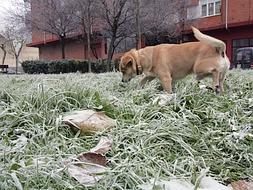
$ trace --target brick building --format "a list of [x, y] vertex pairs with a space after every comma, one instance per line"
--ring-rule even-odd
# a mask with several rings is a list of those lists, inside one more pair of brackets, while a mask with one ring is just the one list
[[[232, 63], [233, 62], [236, 49], [242, 47], [246, 47], [253, 46], [253, 0], [189, 0], [190, 2], [187, 8], [187, 17], [188, 25], [192, 24], [208, 35], [215, 37], [222, 40], [226, 43], [227, 47], [227, 54]], [[188, 26], [185, 31], [186, 35], [186, 39], [190, 41], [194, 39]]]
[[[48, 32], [44, 32], [33, 27], [32, 30], [32, 42], [26, 46], [33, 47], [39, 47], [39, 56], [41, 60], [54, 60], [61, 59], [62, 55], [62, 51], [60, 41], [58, 36]], [[84, 38], [82, 33], [82, 29], [77, 28], [76, 31], [69, 32], [66, 37], [65, 46], [65, 54], [66, 59], [87, 59], [87, 46], [84, 42]], [[91, 57], [92, 59], [101, 58], [106, 58], [107, 48], [106, 40], [99, 34], [97, 28], [93, 28], [92, 34], [96, 39], [91, 41], [91, 46], [92, 52]], [[38, 19], [38, 15], [40, 15], [44, 8], [43, 5], [43, 0], [25, 0], [25, 2], [30, 4], [31, 10], [32, 19]]]
[[[222, 40], [227, 44], [227, 54], [232, 62], [235, 50], [240, 47], [244, 47], [253, 46], [253, 0], [186, 0], [187, 4], [186, 6], [187, 16], [184, 32], [184, 41], [191, 41], [195, 40], [189, 26], [194, 25], [202, 31], [207, 34]], [[60, 59], [61, 50], [58, 38], [54, 35], [34, 30], [33, 29], [32, 42], [29, 46], [39, 48], [39, 54], [41, 59]], [[86, 59], [87, 51], [79, 35], [77, 34], [72, 34], [72, 36], [68, 36], [68, 39], [66, 43], [66, 58], [73, 59]], [[92, 42], [93, 58], [107, 58], [107, 45], [106, 40], [101, 36]], [[135, 47], [133, 42], [126, 41], [125, 44], [126, 48], [120, 49], [123, 51], [131, 46]], [[32, 9], [32, 14], [37, 11]], [[145, 46], [145, 39], [143, 42], [143, 46]]]

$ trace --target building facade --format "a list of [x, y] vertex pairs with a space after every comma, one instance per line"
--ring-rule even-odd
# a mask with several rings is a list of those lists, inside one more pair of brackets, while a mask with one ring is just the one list
[[185, 30], [186, 38], [187, 41], [191, 41], [194, 40], [189, 26], [193, 25], [198, 28], [204, 33], [222, 40], [226, 43], [227, 47], [227, 55], [233, 64], [235, 57], [235, 52], [238, 48], [245, 47], [253, 47], [253, 0], [191, 0], [187, 7], [187, 19], [188, 25]]

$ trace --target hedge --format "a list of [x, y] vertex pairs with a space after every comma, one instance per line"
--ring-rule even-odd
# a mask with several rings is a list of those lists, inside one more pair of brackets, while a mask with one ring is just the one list
[[[88, 61], [86, 60], [82, 61], [74, 60], [67, 60], [49, 61], [33, 60], [29, 60], [21, 63], [23, 69], [25, 73], [32, 74], [38, 74], [42, 73], [47, 74], [71, 73], [78, 72], [84, 73], [88, 72]], [[96, 62], [92, 62], [91, 64], [91, 68], [92, 72], [96, 73], [100, 73], [107, 72], [106, 68], [107, 70], [106, 60], [97, 60]], [[117, 60], [111, 63], [110, 71], [113, 71], [118, 69], [118, 67], [119, 61]]]

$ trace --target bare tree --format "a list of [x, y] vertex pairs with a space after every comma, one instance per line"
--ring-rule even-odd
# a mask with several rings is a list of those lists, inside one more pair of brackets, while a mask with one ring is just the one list
[[177, 39], [181, 36], [184, 29], [185, 16], [186, 9], [185, 0], [176, 0], [178, 1], [172, 0], [140, 0], [141, 2], [140, 11], [141, 9], [141, 15], [140, 20], [142, 33], [146, 35], [147, 40], [151, 40], [154, 42], [149, 42], [153, 45], [161, 43], [166, 36], [169, 39]]
[[2, 34], [6, 39], [9, 43], [10, 45], [10, 49], [8, 53], [14, 56], [16, 64], [16, 73], [18, 73], [18, 69], [19, 59], [21, 52], [26, 42], [28, 36], [25, 30], [24, 29], [26, 28], [22, 28], [12, 25], [9, 24], [9, 25], [5, 27], [5, 29], [2, 33]]
[[61, 46], [61, 49], [62, 59], [65, 59], [65, 46], [66, 38], [73, 32], [77, 29], [77, 25], [75, 17], [75, 7], [73, 1], [75, 0], [32, 0], [31, 5], [32, 11], [34, 11], [31, 18], [26, 18], [26, 22], [31, 22], [33, 29], [35, 29], [55, 35], [59, 38]]
[[[83, 36], [84, 52], [84, 57], [85, 55], [85, 48], [87, 43], [87, 58], [89, 67], [89, 72], [91, 72], [91, 51], [92, 53], [91, 44], [92, 26], [93, 26], [95, 18], [96, 15], [94, 13], [96, 12], [95, 8], [96, 10], [95, 4], [96, 6], [96, 1], [94, 0], [76, 0], [76, 10], [79, 10], [76, 12], [76, 16], [80, 25], [82, 29]], [[86, 41], [87, 38], [87, 42]]]
[[10, 9], [6, 10], [5, 11], [4, 28], [2, 32], [1, 30], [1, 34], [5, 39], [5, 40], [0, 46], [0, 47], [4, 53], [3, 59], [2, 60], [2, 64], [4, 64], [7, 53], [12, 55], [15, 59], [16, 65], [16, 73], [18, 73], [18, 69], [19, 59], [21, 52], [24, 46], [29, 38], [30, 34], [30, 27], [26, 24], [25, 19], [26, 21], [27, 11], [28, 9], [27, 4], [22, 1], [19, 1], [11, 0], [12, 5]]
[[27, 0], [24, 2], [12, 0], [12, 4], [15, 9], [8, 10], [9, 14], [8, 15], [8, 21], [16, 24], [20, 23], [24, 23], [29, 30], [34, 32], [35, 30], [55, 35], [60, 40], [61, 48], [62, 59], [65, 59], [65, 45], [67, 37], [73, 34], [77, 29], [77, 25], [75, 13], [75, 0]]
[[104, 22], [105, 23], [104, 28], [104, 34], [109, 40], [109, 45], [107, 63], [107, 70], [109, 71], [114, 52], [116, 48], [120, 43], [121, 41], [132, 34], [132, 25], [134, 17], [133, 10], [131, 6], [131, 2], [127, 0], [101, 0], [100, 2], [101, 12], [100, 16], [101, 18]]

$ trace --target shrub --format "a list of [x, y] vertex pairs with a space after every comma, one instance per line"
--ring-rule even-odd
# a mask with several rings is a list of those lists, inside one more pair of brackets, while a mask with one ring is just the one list
[[68, 73], [80, 71], [81, 72], [87, 72], [88, 70], [88, 66], [87, 61], [66, 60], [54, 61], [45, 61], [35, 60], [33, 61], [25, 61], [21, 63], [22, 66], [25, 73], [32, 74], [44, 73], [45, 74], [51, 74]]
[[[22, 66], [25, 73], [32, 74], [37, 74], [41, 73], [48, 74], [71, 73], [79, 71], [79, 72], [83, 73], [88, 72], [88, 61], [86, 60], [82, 61], [74, 60], [64, 60], [48, 61], [32, 60], [28, 60], [30, 61], [25, 61], [21, 63]], [[97, 73], [102, 73], [107, 72], [106, 68], [106, 60], [97, 60], [96, 62], [92, 62], [91, 64], [92, 72]], [[110, 71], [118, 70], [118, 64], [119, 62], [120, 61], [116, 60], [111, 63], [111, 66]]]

